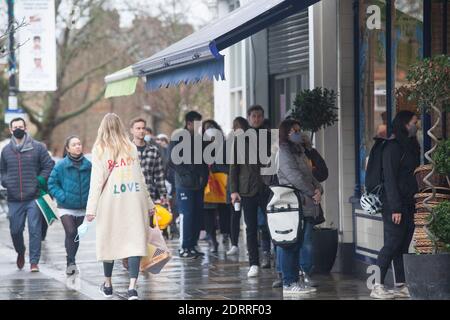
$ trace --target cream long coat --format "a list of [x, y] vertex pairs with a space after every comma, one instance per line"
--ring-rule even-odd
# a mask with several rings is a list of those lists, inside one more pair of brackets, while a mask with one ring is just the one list
[[102, 187], [109, 174], [109, 168], [114, 162], [107, 151], [101, 157], [95, 148], [92, 153], [92, 168], [90, 190], [87, 206], [86, 215], [96, 215], [96, 252], [98, 261], [108, 261], [135, 256], [146, 256], [147, 238], [149, 224], [148, 211], [154, 207], [153, 203], [147, 190], [136, 147], [133, 146], [132, 157], [120, 157], [116, 160], [114, 168], [102, 193]]

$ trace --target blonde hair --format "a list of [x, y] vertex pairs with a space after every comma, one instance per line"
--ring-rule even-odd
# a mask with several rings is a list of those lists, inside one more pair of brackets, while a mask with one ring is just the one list
[[106, 114], [101, 122], [98, 132], [97, 138], [94, 144], [94, 149], [97, 149], [99, 151], [100, 155], [107, 151], [113, 156], [115, 161], [117, 161], [119, 156], [130, 157], [132, 156], [133, 145], [130, 139], [127, 134], [123, 123], [117, 114], [113, 113]]

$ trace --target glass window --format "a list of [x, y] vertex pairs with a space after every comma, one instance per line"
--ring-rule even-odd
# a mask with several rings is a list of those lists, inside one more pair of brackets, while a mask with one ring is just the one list
[[[361, 177], [362, 178], [361, 185], [364, 185], [364, 176], [367, 160], [370, 150], [373, 145], [375, 136], [387, 137], [386, 97], [386, 1], [379, 1], [368, 0], [360, 2], [360, 13], [359, 17], [360, 39], [360, 113], [361, 143], [360, 152], [360, 167], [362, 172]], [[367, 25], [367, 19], [369, 16], [367, 13], [368, 7], [372, 5], [377, 5], [381, 11], [381, 29], [369, 29]]]
[[[360, 35], [359, 44], [360, 50], [359, 55], [360, 75], [360, 159], [360, 184], [364, 185], [365, 170], [369, 153], [374, 141], [374, 137], [387, 137], [387, 126], [391, 119], [387, 119], [387, 90], [395, 89], [394, 99], [395, 103], [391, 113], [393, 118], [398, 111], [407, 110], [418, 112], [416, 104], [408, 99], [409, 93], [406, 77], [410, 66], [423, 56], [424, 45], [423, 40], [423, 26], [424, 0], [393, 0], [388, 10], [386, 1], [368, 0], [360, 1], [359, 26]], [[367, 11], [370, 5], [377, 5], [381, 11], [381, 29], [369, 29], [367, 22], [369, 15]], [[386, 69], [388, 60], [392, 61], [395, 74], [391, 75], [394, 81], [394, 88], [387, 88], [387, 80]], [[392, 54], [388, 58], [386, 36], [388, 31], [392, 36]], [[392, 19], [392, 30], [386, 31], [386, 14], [389, 9]], [[421, 143], [423, 134], [419, 132], [418, 136]]]

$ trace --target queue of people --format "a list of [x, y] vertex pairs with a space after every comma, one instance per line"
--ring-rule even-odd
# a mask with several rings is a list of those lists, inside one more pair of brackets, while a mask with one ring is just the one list
[[[22, 269], [25, 263], [24, 224], [28, 219], [29, 235], [30, 270], [38, 273], [42, 232], [42, 216], [34, 200], [39, 196], [37, 177], [48, 180], [48, 190], [57, 203], [58, 211], [65, 233], [65, 245], [67, 260], [66, 274], [70, 276], [77, 272], [76, 257], [79, 245], [79, 232], [82, 225], [96, 221], [96, 258], [103, 263], [105, 277], [100, 289], [105, 298], [113, 295], [112, 272], [115, 260], [120, 260], [129, 273], [128, 297], [131, 301], [139, 298], [136, 289], [141, 257], [147, 254], [147, 230], [157, 202], [170, 207], [176, 215], [172, 224], [174, 233], [179, 233], [180, 242], [179, 257], [183, 259], [197, 259], [205, 255], [198, 245], [202, 225], [206, 232], [212, 254], [219, 252], [218, 229], [226, 243], [230, 238], [231, 244], [222, 248], [226, 256], [240, 255], [239, 238], [242, 214], [245, 222], [246, 243], [249, 262], [248, 278], [258, 277], [261, 268], [269, 269], [274, 265], [277, 276], [272, 287], [282, 287], [284, 294], [310, 294], [317, 290], [311, 276], [313, 269], [312, 231], [314, 226], [324, 222], [323, 213], [320, 205], [323, 193], [321, 183], [327, 179], [328, 171], [325, 162], [301, 128], [301, 122], [293, 119], [283, 120], [279, 127], [276, 179], [268, 183], [261, 169], [268, 165], [261, 152], [273, 150], [269, 136], [259, 135], [260, 130], [269, 128], [262, 106], [256, 105], [248, 108], [247, 119], [238, 116], [233, 122], [231, 149], [227, 145], [224, 130], [213, 120], [202, 121], [202, 115], [193, 110], [185, 115], [184, 128], [175, 132], [171, 139], [163, 134], [155, 136], [143, 118], [132, 119], [128, 131], [117, 114], [108, 113], [102, 120], [92, 152], [92, 163], [84, 155], [81, 139], [76, 136], [67, 137], [64, 146], [64, 158], [55, 165], [44, 145], [28, 136], [25, 120], [18, 118], [11, 121], [10, 126], [12, 137], [10, 144], [3, 149], [0, 162], [1, 182], [8, 192], [9, 220], [12, 240], [17, 254], [17, 268]], [[396, 279], [400, 281], [396, 295], [408, 296], [400, 254], [407, 251], [414, 229], [413, 218], [414, 170], [419, 164], [420, 149], [415, 136], [417, 117], [412, 113], [400, 112], [394, 120], [394, 134], [388, 141], [383, 158], [385, 194], [383, 216], [385, 231], [385, 245], [381, 251], [377, 262], [381, 270], [381, 283], [377, 284], [372, 292], [373, 298], [389, 298], [392, 294], [384, 289], [384, 279], [390, 263], [394, 262]], [[290, 246], [273, 246], [266, 212], [273, 183], [292, 187], [301, 194], [302, 234], [297, 243]], [[213, 161], [198, 160], [198, 141], [200, 141], [200, 151], [211, 150]], [[256, 134], [256, 144], [246, 138], [241, 146], [237, 142], [238, 136], [250, 134], [249, 130]], [[180, 148], [185, 141], [190, 141], [190, 150]], [[411, 186], [407, 189], [399, 189], [399, 184]], [[253, 154], [257, 154], [256, 162], [251, 160]], [[175, 220], [180, 220], [178, 232]]]

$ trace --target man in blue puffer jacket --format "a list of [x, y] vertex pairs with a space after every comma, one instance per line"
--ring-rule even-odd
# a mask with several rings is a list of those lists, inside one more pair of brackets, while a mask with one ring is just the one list
[[31, 138], [27, 133], [26, 122], [21, 118], [15, 118], [10, 122], [11, 142], [2, 150], [0, 163], [1, 183], [3, 187], [7, 189], [8, 207], [8, 215], [10, 226], [10, 230], [14, 247], [18, 255], [16, 263], [19, 269], [23, 268], [25, 261], [25, 248], [23, 234], [26, 219], [28, 219], [31, 272], [39, 272], [38, 264], [40, 257], [42, 233], [42, 215], [35, 201], [38, 197], [38, 175], [47, 180], [54, 165], [54, 162], [49, 155], [45, 145]]

